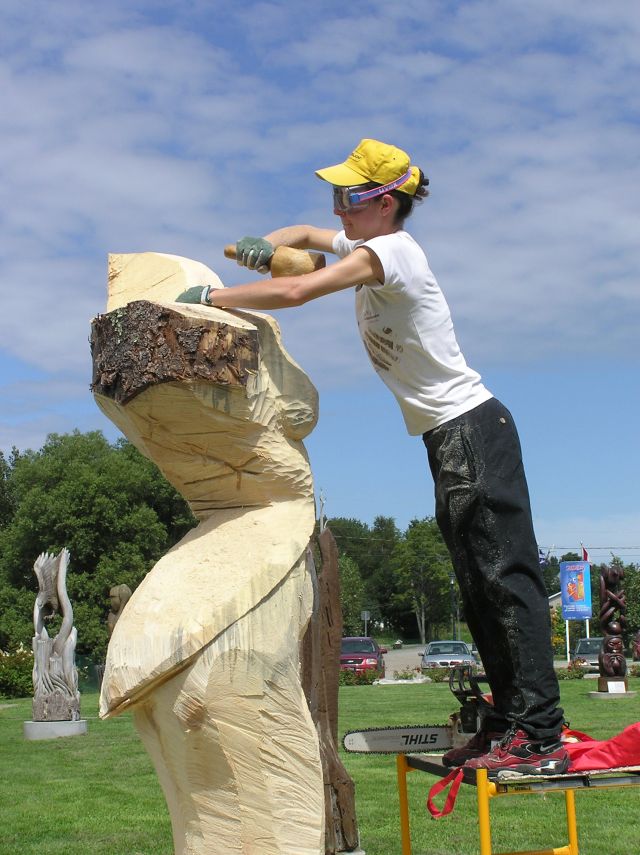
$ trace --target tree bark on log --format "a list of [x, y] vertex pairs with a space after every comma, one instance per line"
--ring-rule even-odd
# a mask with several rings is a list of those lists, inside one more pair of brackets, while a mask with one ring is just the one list
[[91, 346], [93, 357], [92, 391], [124, 405], [150, 386], [171, 380], [184, 381], [195, 379], [231, 386], [245, 386], [251, 373], [258, 370], [258, 331], [238, 329], [226, 323], [211, 321], [195, 322], [175, 310], [146, 301], [136, 301], [97, 318], [92, 325]]

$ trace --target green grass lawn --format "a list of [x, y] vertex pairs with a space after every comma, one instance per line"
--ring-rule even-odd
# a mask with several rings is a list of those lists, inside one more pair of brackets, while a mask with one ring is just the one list
[[[97, 694], [85, 693], [82, 698], [82, 715], [89, 720], [88, 736], [29, 743], [22, 737], [22, 722], [32, 716], [30, 699], [0, 702], [0, 826], [0, 855], [172, 855], [171, 829], [159, 783], [128, 715], [101, 723], [97, 718]], [[415, 685], [342, 687], [340, 732], [365, 727], [399, 724], [443, 722], [457, 706], [445, 683]], [[357, 811], [363, 849], [370, 855], [400, 855], [395, 757], [344, 755], [345, 763], [356, 784]], [[640, 788], [578, 792], [576, 798], [581, 855], [633, 855], [640, 852], [640, 833], [636, 818], [640, 805]], [[408, 776], [412, 832], [413, 855], [471, 855], [479, 851], [474, 787], [462, 786], [453, 815], [438, 821], [431, 820], [424, 803], [434, 777], [416, 771]], [[566, 844], [563, 794], [556, 793], [494, 800], [491, 810], [494, 848], [498, 851], [536, 849]], [[640, 678], [630, 680], [630, 688], [639, 692], [636, 698], [607, 701], [589, 699], [588, 692], [596, 688], [594, 680], [563, 681], [560, 686], [566, 715], [573, 726], [598, 738], [610, 737], [640, 717]]]

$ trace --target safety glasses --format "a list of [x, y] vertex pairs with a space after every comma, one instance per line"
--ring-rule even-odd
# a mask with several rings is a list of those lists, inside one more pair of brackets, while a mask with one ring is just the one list
[[361, 210], [367, 207], [371, 199], [378, 197], [394, 190], [401, 186], [408, 181], [411, 176], [411, 170], [409, 170], [403, 176], [387, 184], [362, 191], [358, 189], [359, 185], [349, 187], [333, 186], [333, 203], [335, 211], [344, 212], [357, 210]]

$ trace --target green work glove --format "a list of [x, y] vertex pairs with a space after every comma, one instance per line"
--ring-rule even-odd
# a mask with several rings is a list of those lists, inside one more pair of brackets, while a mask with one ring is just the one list
[[274, 253], [274, 248], [272, 244], [263, 238], [251, 237], [244, 237], [236, 243], [236, 260], [238, 264], [261, 273], [267, 273], [269, 269], [269, 264]]
[[209, 285], [199, 286], [193, 286], [180, 293], [174, 302], [211, 305], [208, 298], [210, 287]]

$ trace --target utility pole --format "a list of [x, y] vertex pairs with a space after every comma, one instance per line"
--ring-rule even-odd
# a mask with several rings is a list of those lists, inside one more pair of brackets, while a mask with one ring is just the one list
[[449, 575], [450, 583], [451, 609], [452, 633], [452, 639], [457, 640], [456, 614], [455, 601], [455, 591], [454, 587], [455, 575], [452, 571]]
[[370, 619], [370, 613], [367, 609], [361, 612], [361, 619], [364, 623], [364, 636], [367, 637], [368, 623]]

